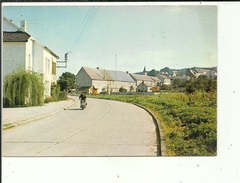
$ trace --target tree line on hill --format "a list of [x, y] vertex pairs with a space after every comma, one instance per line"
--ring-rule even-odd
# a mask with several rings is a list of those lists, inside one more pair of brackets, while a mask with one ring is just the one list
[[186, 76], [188, 75], [187, 70], [190, 69], [199, 69], [214, 70], [217, 68], [215, 67], [196, 67], [188, 68], [176, 69], [172, 69], [168, 67], [165, 67], [159, 70], [152, 69], [151, 71], [147, 71], [147, 75], [151, 76], [155, 76], [154, 77], [160, 74], [163, 74], [168, 73], [168, 76], [172, 76], [174, 72], [176, 72], [178, 76]]

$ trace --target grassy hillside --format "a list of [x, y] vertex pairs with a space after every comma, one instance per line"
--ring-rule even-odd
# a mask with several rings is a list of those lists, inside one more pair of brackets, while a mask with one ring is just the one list
[[217, 110], [216, 93], [206, 93], [200, 92], [198, 93], [189, 94], [181, 93], [164, 93], [156, 95], [101, 95], [91, 96], [93, 97], [116, 100], [132, 103], [136, 103], [145, 107], [152, 111], [159, 120], [163, 128], [165, 135], [167, 150], [167, 154], [171, 156], [209, 156], [216, 155], [217, 143]]

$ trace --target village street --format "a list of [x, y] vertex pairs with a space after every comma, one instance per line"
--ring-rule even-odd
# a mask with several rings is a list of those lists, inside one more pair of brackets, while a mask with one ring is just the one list
[[134, 105], [120, 102], [96, 99], [88, 99], [88, 104], [86, 109], [82, 110], [79, 107], [79, 102], [78, 97], [70, 97], [76, 101], [69, 107], [46, 117], [37, 119], [27, 123], [9, 129], [3, 130], [2, 140], [3, 156], [156, 156], [157, 154], [156, 136], [155, 127], [151, 116], [144, 110]]

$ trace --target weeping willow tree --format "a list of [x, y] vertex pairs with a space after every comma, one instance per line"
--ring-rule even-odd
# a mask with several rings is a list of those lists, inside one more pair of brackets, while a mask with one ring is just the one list
[[6, 76], [5, 81], [4, 79], [3, 94], [4, 98], [5, 102], [4, 102], [6, 107], [14, 107], [29, 106], [33, 106], [42, 105], [44, 100], [43, 99], [44, 93], [43, 76], [40, 74], [34, 72], [22, 70], [19, 70], [15, 72]]

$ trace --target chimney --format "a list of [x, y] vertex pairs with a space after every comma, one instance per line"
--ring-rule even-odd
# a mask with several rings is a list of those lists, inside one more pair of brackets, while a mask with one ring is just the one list
[[25, 31], [26, 33], [26, 22], [27, 21], [23, 20], [21, 22], [21, 29]]

